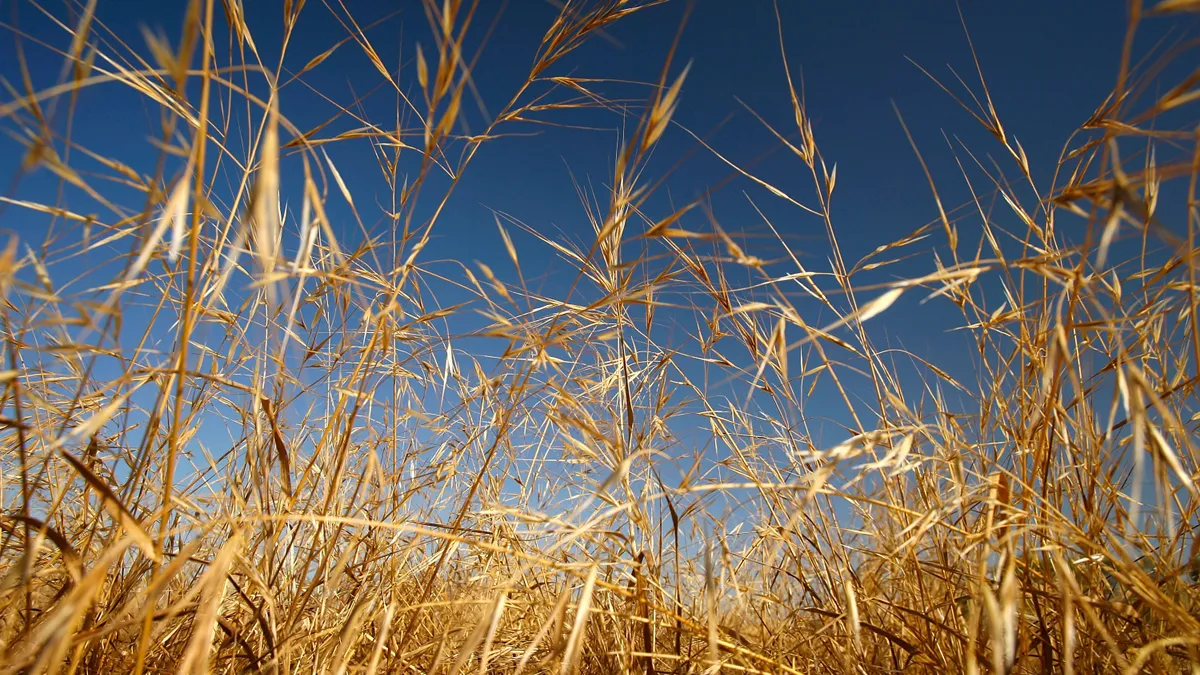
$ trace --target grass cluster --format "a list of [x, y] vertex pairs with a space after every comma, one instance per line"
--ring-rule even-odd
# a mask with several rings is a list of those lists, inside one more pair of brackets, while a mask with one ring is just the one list
[[[489, 32], [472, 1], [424, 2], [429, 32], [393, 67], [342, 4], [284, 1], [278, 54], [261, 52], [240, 0], [190, 0], [182, 30], [132, 47], [97, 18], [97, 0], [67, 4], [66, 13], [23, 0], [23, 17], [56, 25], [59, 41], [7, 28], [20, 53], [58, 54], [61, 80], [37, 86], [24, 59], [0, 106], [5, 132], [25, 147], [18, 178], [36, 173], [41, 186], [0, 196], [0, 223], [24, 222], [0, 257], [3, 416], [0, 420], [0, 672], [529, 673], [1200, 672], [1200, 559], [1196, 389], [1200, 379], [1196, 194], [1200, 157], [1195, 112], [1200, 72], [1163, 81], [1196, 54], [1193, 36], [1134, 52], [1139, 25], [1200, 8], [1194, 0], [1133, 1], [1116, 86], [1050, 167], [1034, 167], [996, 114], [985, 85], [945, 87], [996, 139], [987, 151], [952, 143], [962, 174], [929, 177], [930, 222], [856, 262], [842, 257], [834, 211], [836, 168], [821, 152], [798, 80], [779, 82], [795, 126], [772, 130], [812, 189], [793, 195], [732, 162], [729, 171], [757, 199], [782, 200], [825, 224], [829, 265], [806, 267], [785, 241], [751, 243], [717, 227], [704, 198], [661, 212], [649, 159], [664, 134], [690, 134], [671, 121], [687, 79], [673, 52], [639, 103], [605, 95], [608, 80], [569, 75], [572, 52], [660, 0], [565, 1], [508, 102], [485, 118], [471, 74]], [[628, 125], [609, 177], [578, 190], [595, 238], [579, 248], [502, 213], [495, 220], [514, 273], [422, 257], [474, 156], [500, 136], [585, 110]], [[919, 297], [954, 306], [976, 349], [974, 382], [953, 378], [949, 365], [875, 344], [868, 328], [887, 323], [892, 305]], [[314, 129], [297, 127], [285, 102], [328, 57], [348, 51], [367, 57], [395, 114], [370, 120], [360, 98]], [[162, 120], [146, 166], [131, 166], [71, 132], [94, 88], [135, 97]], [[370, 205], [328, 153], [331, 145], [357, 145], [374, 154], [391, 203]], [[341, 22], [346, 39], [308, 54], [292, 35], [302, 12]], [[522, 243], [552, 251], [575, 272], [540, 291]], [[885, 276], [895, 261], [932, 249], [934, 264], [921, 276]], [[938, 183], [965, 180], [975, 199], [943, 205]], [[840, 414], [824, 423], [805, 414], [813, 396]]]

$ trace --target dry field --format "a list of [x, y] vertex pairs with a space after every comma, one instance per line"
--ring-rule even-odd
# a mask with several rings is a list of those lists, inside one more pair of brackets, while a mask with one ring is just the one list
[[[834, 157], [824, 156], [796, 70], [777, 84], [795, 119], [770, 130], [808, 187], [788, 192], [742, 165], [725, 167], [752, 200], [782, 202], [823, 224], [827, 254], [804, 258], [782, 237], [745, 239], [716, 225], [704, 198], [663, 208], [655, 149], [677, 135], [709, 158], [722, 151], [672, 121], [688, 100], [686, 57], [672, 49], [636, 102], [605, 93], [630, 84], [572, 75], [571, 55], [645, 9], [685, 27], [686, 4], [639, 0], [567, 1], [544, 33], [527, 77], [465, 133], [462, 115], [479, 115], [472, 72], [486, 25], [471, 0], [414, 0], [401, 64], [340, 4], [285, 0], [274, 40], [250, 32], [241, 0], [190, 0], [183, 24], [123, 42], [103, 20], [105, 3], [19, 0], [22, 16], [57, 21], [57, 39], [38, 39], [7, 20], [0, 30], [16, 51], [62, 62], [57, 83], [35, 82], [22, 58], [0, 92], [0, 125], [24, 152], [3, 162], [40, 183], [0, 194], [0, 359], [0, 673], [193, 673], [1200, 673], [1199, 341], [1196, 180], [1200, 180], [1196, 0], [1132, 1], [1114, 88], [1049, 167], [1034, 167], [993, 108], [984, 67], [931, 92], [966, 109], [993, 139], [989, 148], [952, 144], [960, 172], [926, 171], [928, 219], [859, 261], [841, 255]], [[486, 225], [505, 268], [424, 256], [474, 159], [498, 139], [587, 110], [628, 129], [606, 176], [579, 181], [578, 202], [594, 236], [580, 247], [506, 213]], [[351, 99], [327, 125], [300, 129], [286, 101], [328, 57], [348, 52], [366, 60], [393, 115], [371, 118]], [[950, 308], [975, 351], [970, 380], [930, 355], [882, 347], [876, 331], [915, 299]], [[82, 97], [101, 86], [162, 120], [138, 167], [94, 149], [103, 140], [74, 134]], [[303, 45], [292, 29], [306, 11], [338, 17], [344, 41]], [[390, 187], [389, 204], [365, 196], [352, 178], [368, 170]], [[931, 264], [920, 275], [887, 276], [888, 267], [921, 252]], [[335, 165], [333, 147], [360, 146], [374, 166]], [[1179, 25], [1164, 43], [1134, 40], [1146, 23]], [[967, 181], [974, 200], [943, 204], [939, 186]], [[536, 283], [549, 256], [572, 269], [554, 283]], [[779, 60], [803, 36], [779, 25]]]

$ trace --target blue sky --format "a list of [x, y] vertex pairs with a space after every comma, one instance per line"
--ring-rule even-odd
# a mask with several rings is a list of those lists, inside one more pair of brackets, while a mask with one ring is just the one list
[[[839, 167], [832, 215], [848, 262], [937, 218], [929, 187], [892, 106], [897, 106], [935, 177], [947, 208], [963, 204], [969, 196], [942, 133], [957, 137], [982, 156], [991, 153], [1006, 162], [994, 140], [912, 63], [921, 65], [960, 93], [948, 64], [978, 93], [978, 80], [958, 10], [952, 0], [833, 2], [780, 0], [779, 9], [792, 72], [802, 78], [818, 144], [827, 160]], [[1096, 108], [1114, 84], [1125, 20], [1125, 2], [1017, 0], [1002, 3], [961, 0], [961, 10], [1001, 119], [1026, 149], [1042, 187], [1069, 134]], [[609, 182], [621, 128], [636, 122], [636, 109], [624, 120], [612, 113], [559, 113], [551, 119], [591, 130], [528, 126], [509, 129], [537, 134], [487, 143], [457, 189], [422, 258], [486, 262], [508, 281], [514, 273], [494, 224], [492, 209], [508, 213], [540, 232], [588, 247], [592, 236], [571, 179], [599, 187]], [[697, 0], [684, 29], [671, 76], [692, 62], [675, 121], [707, 139], [734, 163], [756, 162], [755, 173], [808, 203], [813, 193], [806, 169], [747, 112], [739, 100], [788, 134], [792, 118], [778, 44], [775, 7], [766, 0]], [[544, 0], [483, 1], [475, 22], [473, 51], [493, 20], [497, 23], [472, 74], [488, 111], [495, 114], [526, 75], [536, 43], [557, 10]], [[656, 81], [687, 6], [675, 1], [637, 14], [556, 66], [554, 75]], [[147, 139], [159, 133], [158, 113], [117, 85], [103, 85], [81, 93], [73, 134], [90, 148], [149, 173], [157, 156]], [[808, 267], [825, 271], [828, 252], [822, 221], [784, 203], [744, 179], [735, 179], [712, 197], [713, 213], [726, 231], [762, 235], [765, 231], [747, 196], [768, 216]], [[945, 301], [919, 305], [914, 293], [871, 328], [879, 345], [903, 346], [970, 380], [969, 337], [944, 331], [962, 319]], [[304, 130], [327, 120], [336, 109], [312, 90], [346, 105], [381, 81], [359, 48], [350, 42], [283, 94], [282, 111]], [[671, 129], [656, 150], [647, 174], [654, 178], [691, 152], [646, 206], [658, 218], [728, 177], [731, 170], [684, 134]], [[96, 17], [140, 53], [145, 53], [142, 27], [161, 28], [175, 41], [185, 4], [100, 0]], [[368, 145], [344, 142], [327, 147], [373, 232], [386, 225], [373, 205], [388, 198]], [[20, 26], [36, 90], [52, 85], [60, 75], [61, 59], [38, 46], [38, 40], [64, 48], [70, 38], [29, 4], [17, 3], [7, 20]], [[386, 65], [403, 64], [410, 82], [414, 42], [430, 45], [425, 15], [415, 0], [367, 33]], [[308, 0], [284, 69], [294, 72], [346, 35], [336, 4]], [[0, 137], [0, 186], [10, 198], [52, 202], [56, 182], [44, 172], [20, 173], [17, 145]], [[531, 285], [544, 276], [549, 291], [560, 287], [566, 266], [546, 247], [511, 227]], [[262, 53], [275, 54], [280, 38], [281, 3], [247, 1], [248, 24]], [[45, 218], [9, 207], [0, 212], [0, 225], [33, 245], [43, 236]], [[387, 124], [395, 115], [395, 95], [383, 89], [361, 103], [368, 118]], [[398, 3], [346, 0], [346, 6], [363, 26], [392, 13]], [[863, 283], [931, 272], [934, 261], [922, 244], [922, 254]], [[11, 31], [0, 44], [0, 75], [20, 87]], [[356, 237], [357, 227], [334, 195], [329, 208], [348, 239]], [[637, 103], [650, 95], [642, 85], [612, 85], [603, 90]], [[776, 242], [760, 237], [749, 239], [748, 252], [768, 259], [780, 255]], [[63, 204], [84, 212], [95, 208], [85, 197], [69, 192]], [[465, 120], [476, 131], [484, 118], [471, 102]], [[343, 119], [329, 126], [328, 134], [356, 125]], [[127, 194], [113, 199], [133, 209], [141, 205]], [[1015, 218], [997, 210], [997, 220], [1015, 229]], [[939, 228], [927, 244], [944, 246]], [[806, 318], [818, 326], [832, 319], [821, 315]], [[707, 229], [697, 213], [688, 227]], [[50, 10], [63, 19], [69, 15], [57, 4]], [[972, 247], [976, 230], [963, 226]]]
[[[970, 53], [954, 2], [778, 3], [792, 68], [803, 75], [819, 146], [840, 171], [833, 215], [849, 260], [936, 217], [927, 185], [891, 106], [898, 106], [950, 204], [960, 204], [967, 196], [942, 132], [958, 135], [975, 151], [996, 152], [995, 143], [908, 59], [952, 83], [948, 64], [978, 89]], [[1002, 120], [1028, 151], [1035, 167], [1050, 166], [1070, 132], [1093, 110], [1113, 84], [1125, 18], [1123, 3], [1017, 1], [1008, 3], [962, 2], [962, 10]], [[807, 202], [812, 194], [802, 166], [740, 106], [738, 98], [786, 133], [791, 122], [772, 3], [699, 1], [686, 24], [673, 73], [689, 60], [693, 63], [675, 120], [703, 136], [731, 115], [710, 142], [735, 163], [755, 162], [756, 173]], [[505, 261], [489, 208], [507, 212], [545, 233], [561, 232], [585, 242], [589, 231], [567, 169], [578, 179], [601, 185], [609, 178], [621, 119], [587, 113], [554, 120], [604, 127], [593, 131], [525, 127], [539, 136], [504, 139], [486, 147], [463, 180], [428, 252], [431, 258], [483, 259], [504, 272]], [[650, 81], [656, 79], [686, 6], [670, 2], [629, 18], [610, 31], [612, 41], [597, 40], [560, 65], [558, 74]], [[496, 111], [527, 72], [535, 43], [556, 10], [543, 0], [483, 4], [473, 35], [481, 37], [498, 8], [504, 10], [473, 75], [489, 111]], [[157, 130], [158, 116], [128, 94], [109, 84], [83, 94], [75, 134], [98, 151], [111, 150], [139, 169], [153, 161], [146, 138]], [[821, 223], [738, 179], [713, 197], [715, 213], [725, 229], [764, 231], [741, 191], [746, 190], [811, 264], [823, 265], [827, 252]], [[689, 151], [696, 150], [663, 186], [660, 204], [685, 202], [730, 175], [729, 169], [677, 131], [658, 148], [651, 170], [668, 168]], [[98, 18], [143, 54], [142, 25], [177, 34], [183, 4], [111, 1], [98, 3]], [[360, 51], [350, 43], [305, 77], [305, 82], [343, 104], [381, 80]], [[386, 63], [411, 62], [415, 40], [430, 45], [425, 17], [416, 2], [368, 33]], [[302, 15], [287, 64], [293, 71], [346, 35], [323, 3], [310, 2]], [[370, 218], [374, 199], [386, 196], [366, 145], [341, 144], [328, 149]], [[297, 82], [284, 96], [285, 113], [303, 128], [325, 121], [334, 109]], [[248, 2], [248, 21], [263, 54], [279, 41], [280, 7]], [[57, 45], [66, 44], [63, 34], [27, 7], [20, 7], [21, 29]], [[36, 86], [47, 86], [59, 75], [60, 58], [36, 58], [38, 47], [27, 42]], [[395, 3], [350, 2], [346, 5], [363, 26], [394, 11]], [[381, 91], [363, 104], [371, 120], [389, 120], [395, 111], [395, 98]], [[535, 271], [546, 247], [523, 242], [522, 260]], [[15, 59], [3, 57], [0, 74], [18, 83]], [[38, 194], [36, 175], [16, 187], [17, 194]], [[6, 153], [10, 160], [0, 164], [0, 180], [12, 175], [17, 155]], [[646, 98], [644, 87], [613, 88], [619, 95]], [[469, 106], [473, 127], [480, 127], [480, 114]], [[22, 231], [10, 214], [6, 226]]]
[[[974, 70], [955, 4], [949, 0], [922, 2], [779, 2], [792, 69], [803, 74], [818, 141], [827, 157], [839, 165], [839, 192], [835, 215], [850, 259], [936, 216], [923, 176], [890, 104], [895, 101], [944, 190], [955, 196], [963, 192], [941, 132], [961, 135], [972, 147], [995, 151], [977, 125], [907, 59], [952, 82], [947, 63], [976, 87]], [[1053, 161], [1070, 132], [1094, 109], [1114, 82], [1125, 15], [1123, 3], [1016, 1], [1006, 3], [962, 2], [962, 10], [1000, 114], [1010, 132], [1021, 139], [1036, 167]], [[739, 106], [738, 98], [785, 131], [791, 121], [771, 2], [699, 0], [686, 26], [673, 71], [693, 60], [676, 121], [702, 135], [733, 114], [711, 142], [735, 162], [750, 162], [768, 152], [756, 172], [805, 200], [810, 190], [795, 160]], [[587, 231], [566, 167], [580, 178], [602, 181], [609, 175], [620, 121], [610, 116], [581, 115], [580, 123], [601, 123], [609, 129], [590, 132], [541, 128], [539, 137], [506, 139], [487, 147], [464, 181], [439, 237], [452, 238], [455, 257], [493, 257], [498, 240], [488, 209], [504, 210], [547, 232], [556, 227], [581, 238]], [[612, 43], [598, 39], [560, 66], [558, 74], [656, 80], [684, 10], [683, 3], [670, 3], [631, 17], [611, 31]], [[556, 11], [544, 0], [484, 4], [473, 35], [480, 38], [498, 7], [504, 10], [474, 74], [484, 101], [494, 113], [526, 73], [536, 41]], [[121, 149], [147, 163], [147, 135], [157, 130], [158, 117], [133, 98], [104, 85], [83, 95], [76, 135], [96, 147]], [[97, 17], [143, 54], [142, 25], [177, 34], [183, 4], [101, 0]], [[345, 104], [380, 81], [361, 52], [350, 43], [304, 78], [316, 89]], [[419, 3], [367, 32], [388, 65], [402, 57], [410, 69], [413, 41], [431, 42]], [[307, 3], [287, 64], [293, 71], [346, 35], [322, 2]], [[701, 149], [665, 185], [676, 200], [685, 200], [729, 175], [729, 170]], [[370, 204], [377, 172], [361, 148], [346, 144], [329, 149], [361, 203]], [[248, 4], [248, 21], [262, 52], [269, 54], [279, 38], [280, 7], [267, 2]], [[302, 127], [324, 121], [334, 108], [295, 83], [287, 115]], [[789, 234], [822, 238], [820, 224], [752, 191]], [[729, 212], [730, 229], [749, 219], [740, 192], [749, 184], [737, 180], [715, 198], [718, 218]], [[62, 62], [26, 40], [36, 87], [48, 86], [58, 76]], [[20, 28], [55, 45], [65, 45], [63, 33], [19, 3]], [[694, 145], [690, 138], [674, 132], [657, 153], [656, 166], [667, 168]], [[392, 12], [396, 3], [350, 1], [346, 5], [362, 25]], [[394, 113], [394, 99], [382, 91], [364, 104], [375, 120]], [[0, 71], [10, 82], [20, 82], [10, 39]], [[0, 176], [11, 176], [17, 158], [10, 153]], [[645, 89], [618, 90], [632, 97]]]

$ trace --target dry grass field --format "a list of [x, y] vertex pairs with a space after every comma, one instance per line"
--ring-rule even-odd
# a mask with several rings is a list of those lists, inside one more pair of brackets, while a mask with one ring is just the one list
[[[190, 0], [183, 25], [123, 42], [84, 0], [43, 11], [59, 21], [60, 40], [36, 46], [62, 61], [57, 85], [5, 80], [0, 123], [25, 154], [3, 159], [51, 187], [0, 195], [0, 341], [0, 672], [7, 673], [940, 673], [1200, 673], [1200, 451], [1199, 261], [1200, 71], [1196, 71], [1195, 0], [1132, 1], [1114, 88], [1049, 167], [1034, 167], [994, 110], [984, 72], [930, 90], [969, 112], [992, 137], [991, 148], [954, 146], [961, 173], [928, 172], [928, 219], [859, 261], [841, 255], [834, 158], [823, 155], [797, 72], [777, 83], [795, 121], [771, 131], [808, 187], [788, 192], [740, 165], [726, 167], [755, 200], [781, 200], [823, 222], [829, 256], [801, 259], [784, 238], [746, 240], [715, 225], [701, 199], [662, 210], [650, 157], [665, 135], [681, 135], [706, 155], [720, 152], [672, 121], [688, 99], [686, 57], [672, 50], [637, 104], [606, 97], [606, 80], [573, 77], [563, 59], [658, 0], [564, 2], [523, 82], [491, 107], [491, 123], [464, 134], [458, 117], [475, 104], [467, 37], [484, 33], [471, 0], [425, 0], [422, 35], [398, 68], [385, 64], [364, 27], [332, 1], [347, 36], [299, 69], [281, 69], [300, 13], [329, 9], [286, 0], [271, 54], [245, 24], [243, 0]], [[423, 257], [476, 154], [514, 129], [583, 108], [627, 119], [611, 173], [578, 191], [594, 237], [582, 248], [502, 214], [488, 227], [504, 245], [505, 270]], [[340, 131], [298, 127], [283, 97], [336, 50], [365, 55], [396, 111], [382, 120], [343, 100]], [[975, 380], [958, 379], [931, 357], [880, 346], [869, 329], [897, 319], [895, 305], [917, 299], [952, 307], [974, 352]], [[162, 122], [139, 167], [103, 154], [71, 127], [88, 109], [77, 100], [99, 86], [138, 100]], [[840, 440], [814, 432], [804, 408], [812, 395], [839, 411]], [[351, 177], [369, 169], [391, 186], [390, 204], [362, 196]], [[346, 143], [369, 148], [378, 165], [348, 170], [329, 151]], [[898, 278], [867, 274], [931, 249], [927, 271]], [[547, 251], [574, 268], [561, 284], [532, 284]], [[1147, 22], [1179, 24], [1170, 41], [1148, 45], [1133, 39]], [[974, 201], [943, 204], [938, 186], [968, 180]], [[17, 24], [2, 33], [23, 52], [35, 46]], [[779, 59], [786, 64], [792, 28], [779, 25]], [[34, 0], [20, 0], [27, 17], [44, 10]]]

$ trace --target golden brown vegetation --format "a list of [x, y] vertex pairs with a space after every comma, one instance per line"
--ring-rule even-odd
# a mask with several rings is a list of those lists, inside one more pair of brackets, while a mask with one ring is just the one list
[[[996, 163], [956, 146], [976, 201], [944, 209], [930, 174], [932, 223], [856, 262], [843, 259], [831, 210], [837, 172], [821, 153], [799, 86], [780, 82], [797, 125], [776, 135], [813, 182], [809, 197], [790, 195], [739, 167], [739, 177], [825, 221], [832, 269], [808, 270], [779, 242], [756, 251], [703, 218], [703, 200], [669, 213], [649, 213], [647, 160], [680, 104], [686, 69], [667, 61], [600, 197], [581, 188], [595, 243], [580, 251], [507, 217], [496, 221], [517, 274], [508, 280], [484, 266], [432, 266], [420, 256], [476, 152], [515, 125], [552, 122], [560, 111], [608, 107], [603, 80], [573, 78], [556, 68], [572, 51], [657, 1], [568, 2], [546, 32], [526, 80], [486, 127], [465, 135], [460, 117], [474, 96], [466, 34], [487, 33], [470, 1], [425, 2], [432, 37], [392, 69], [344, 6], [325, 4], [348, 36], [288, 72], [301, 0], [283, 2], [283, 54], [261, 54], [239, 0], [192, 0], [181, 34], [131, 48], [101, 23], [90, 0], [60, 19], [63, 80], [49, 89], [11, 81], [0, 117], [26, 148], [23, 168], [55, 177], [60, 200], [5, 195], [3, 217], [37, 218], [44, 240], [25, 227], [3, 254], [3, 494], [0, 603], [2, 672], [428, 672], [432, 673], [1195, 672], [1200, 668], [1196, 418], [1200, 362], [1195, 247], [1200, 152], [1194, 115], [1200, 73], [1163, 85], [1167, 65], [1194, 56], [1194, 40], [1133, 53], [1138, 23], [1200, 8], [1194, 0], [1169, 0], [1146, 10], [1135, 0], [1116, 88], [1063, 151], [1051, 185], [1038, 187], [1021, 145], [1006, 133], [984, 88], [961, 99], [1004, 151]], [[914, 384], [863, 325], [887, 320], [890, 305], [916, 295], [956, 304], [977, 346], [978, 383], [958, 382], [934, 362]], [[354, 101], [341, 106], [342, 131], [296, 128], [279, 96], [340, 49], [362, 52], [398, 105], [394, 119], [368, 120]], [[100, 85], [130, 93], [163, 115], [153, 167], [129, 167], [71, 134], [78, 95]], [[328, 144], [369, 145], [394, 198], [371, 216], [327, 154]], [[575, 283], [551, 298], [529, 289], [512, 232], [553, 249], [577, 268]], [[804, 401], [817, 386], [845, 408], [845, 442], [821, 447], [805, 425]], [[942, 263], [920, 278], [865, 286], [862, 274], [934, 241]], [[461, 316], [485, 318], [469, 353], [450, 330]], [[444, 307], [431, 289], [455, 282], [474, 302]], [[793, 303], [796, 288], [836, 320], [816, 322]], [[694, 332], [660, 330], [665, 318], [696, 317]], [[72, 211], [62, 194], [85, 195], [95, 212]], [[1003, 230], [993, 210], [1016, 216], [1024, 229]], [[790, 271], [763, 261], [783, 251]]]

